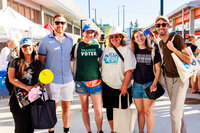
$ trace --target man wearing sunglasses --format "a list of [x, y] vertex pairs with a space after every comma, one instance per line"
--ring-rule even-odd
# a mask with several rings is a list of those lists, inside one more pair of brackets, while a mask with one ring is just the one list
[[[71, 38], [64, 33], [67, 27], [66, 19], [65, 19], [64, 15], [60, 14], [54, 16], [53, 21], [53, 25], [54, 31], [40, 41], [39, 48], [38, 52], [40, 60], [45, 66], [46, 69], [50, 69], [52, 71], [54, 75], [54, 79], [51, 83], [46, 86], [47, 88], [47, 92], [50, 99], [55, 100], [56, 104], [56, 108], [59, 101], [61, 102], [62, 114], [62, 118], [63, 122], [64, 132], [67, 133], [69, 132], [70, 116], [70, 106], [71, 102], [73, 99], [73, 91], [75, 86], [70, 66], [70, 54], [73, 46], [73, 42], [72, 38]], [[52, 129], [49, 129], [49, 133], [54, 133], [54, 128], [50, 128]]]
[[186, 128], [184, 124], [184, 118], [183, 120], [184, 115], [183, 110], [186, 94], [189, 84], [189, 79], [187, 80], [183, 83], [180, 78], [176, 67], [171, 55], [172, 52], [176, 54], [181, 60], [187, 63], [191, 64], [191, 59], [188, 52], [186, 50], [187, 45], [185, 43], [182, 37], [181, 36], [176, 34], [175, 38], [174, 39], [172, 43], [171, 39], [173, 38], [174, 34], [168, 32], [169, 26], [169, 21], [167, 17], [163, 16], [158, 16], [155, 21], [156, 30], [157, 30], [162, 40], [158, 43], [162, 49], [163, 53], [164, 66], [164, 70], [166, 77], [166, 84], [169, 97], [171, 102], [170, 109], [170, 113], [172, 129], [172, 133], [186, 133]]

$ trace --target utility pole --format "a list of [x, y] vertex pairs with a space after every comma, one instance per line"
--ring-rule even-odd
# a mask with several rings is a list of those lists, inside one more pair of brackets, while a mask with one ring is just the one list
[[123, 5], [123, 32], [125, 32], [125, 5]]
[[163, 11], [164, 9], [164, 0], [160, 0], [160, 15], [164, 15]]
[[95, 23], [97, 24], [96, 12], [96, 8], [94, 8], [95, 12]]
[[90, 17], [90, 4], [91, 6], [90, 0], [88, 0], [88, 4], [89, 14], [89, 19]]
[[118, 26], [120, 26], [120, 22], [119, 13], [119, 4], [118, 6]]

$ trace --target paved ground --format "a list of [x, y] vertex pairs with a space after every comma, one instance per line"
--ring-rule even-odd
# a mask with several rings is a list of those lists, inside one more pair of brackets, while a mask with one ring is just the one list
[[[166, 94], [156, 101], [156, 104], [154, 108], [155, 121], [155, 125], [153, 133], [170, 133], [171, 131], [171, 127], [169, 113], [169, 105], [170, 103], [167, 94]], [[184, 106], [185, 118], [188, 133], [199, 133], [200, 131], [200, 125], [199, 127], [200, 121], [200, 104], [194, 104], [196, 105], [189, 104]], [[0, 99], [0, 132], [3, 133], [14, 133], [14, 125], [12, 116], [10, 112], [9, 111], [8, 103], [8, 99]], [[75, 93], [74, 97], [74, 100], [71, 107], [71, 119], [70, 132], [73, 133], [86, 133], [86, 131], [82, 121], [80, 105], [79, 100], [77, 95]], [[57, 113], [58, 118], [58, 122], [55, 129], [55, 133], [62, 133], [63, 129], [61, 117], [61, 110], [60, 106], [58, 106]], [[97, 132], [96, 129], [94, 118], [94, 114], [91, 103], [90, 106], [90, 110], [91, 118], [90, 116], [91, 121], [91, 125], [93, 133]], [[103, 110], [104, 114], [103, 125], [103, 129], [105, 133], [110, 133], [110, 131], [108, 123], [106, 117], [105, 110]], [[187, 96], [187, 98], [195, 98], [200, 99], [200, 95], [198, 94], [191, 94], [190, 90], [189, 89]], [[35, 133], [47, 133], [47, 130], [36, 130]], [[135, 129], [134, 133], [138, 133], [138, 130], [137, 121], [135, 125]], [[132, 108], [134, 108], [134, 105], [132, 105]], [[146, 128], [145, 131], [146, 133]]]

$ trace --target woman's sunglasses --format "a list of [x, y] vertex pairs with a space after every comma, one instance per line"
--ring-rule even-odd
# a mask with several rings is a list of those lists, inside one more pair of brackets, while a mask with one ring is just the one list
[[120, 37], [120, 35], [114, 35], [109, 37], [111, 38], [109, 39], [113, 39], [116, 38], [116, 39]]
[[160, 28], [160, 26], [165, 27], [167, 26], [167, 23], [160, 23], [162, 24], [159, 23], [155, 25], [157, 27], [155, 28]]

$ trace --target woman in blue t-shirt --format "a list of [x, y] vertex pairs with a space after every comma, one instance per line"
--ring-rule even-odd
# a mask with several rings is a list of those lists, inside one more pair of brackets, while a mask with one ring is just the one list
[[[150, 91], [156, 91], [157, 89], [157, 83], [160, 75], [161, 67], [161, 58], [159, 52], [155, 49], [155, 54], [154, 61], [152, 61], [152, 55], [151, 57], [152, 49], [147, 38], [142, 30], [138, 29], [138, 30], [134, 31], [131, 38], [130, 44], [132, 49], [135, 54], [137, 63], [136, 68], [133, 74], [134, 81], [132, 91], [132, 96], [136, 107], [138, 111], [138, 121], [139, 131], [140, 133], [144, 133], [143, 128], [144, 130], [145, 121], [145, 117], [146, 115], [147, 123], [147, 133], [152, 133], [155, 121], [153, 113], [153, 109], [155, 102], [155, 100], [153, 100], [149, 99], [145, 92], [145, 88], [149, 87], [150, 85]], [[154, 76], [153, 70], [153, 66], [155, 69], [155, 74]]]

